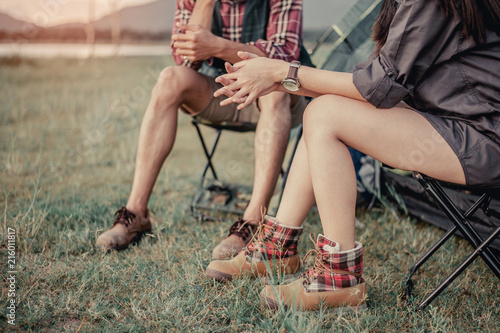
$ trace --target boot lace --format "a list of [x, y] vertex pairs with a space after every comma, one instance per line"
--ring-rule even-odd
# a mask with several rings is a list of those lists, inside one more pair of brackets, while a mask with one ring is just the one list
[[125, 227], [129, 227], [129, 226], [133, 221], [133, 220], [137, 216], [128, 210], [127, 210], [125, 206], [124, 206], [115, 212], [115, 220], [113, 225], [120, 224], [124, 225]]
[[262, 206], [261, 209], [261, 220], [249, 220], [244, 222], [240, 228], [251, 222], [258, 222], [258, 224], [255, 231], [246, 248], [246, 253], [249, 254], [253, 251], [263, 246], [265, 242], [267, 246], [273, 247], [274, 245], [268, 241], [271, 240], [267, 237], [270, 235], [269, 230], [275, 230], [274, 227], [264, 223], [266, 212], [266, 208]]
[[328, 274], [338, 274], [351, 275], [361, 279], [361, 274], [353, 272], [341, 270], [337, 270], [333, 269], [327, 264], [329, 256], [329, 253], [322, 253], [319, 248], [317, 244], [317, 237], [314, 233], [310, 233], [309, 236], [310, 239], [313, 243], [315, 248], [308, 251], [304, 257], [302, 262], [304, 267], [306, 258], [313, 252], [316, 254], [314, 263], [313, 267], [308, 270], [299, 277], [301, 278], [305, 278], [306, 283], [309, 284], [311, 279], [316, 280], [319, 275]]

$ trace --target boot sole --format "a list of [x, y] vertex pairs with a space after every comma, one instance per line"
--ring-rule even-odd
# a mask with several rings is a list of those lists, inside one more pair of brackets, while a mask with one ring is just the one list
[[[268, 307], [271, 310], [275, 311], [279, 309], [279, 303], [272, 299], [267, 297], [265, 297], [262, 295], [260, 295], [261, 303], [262, 303]], [[288, 306], [284, 304], [283, 305], [284, 309], [287, 310], [288, 308]]]
[[[269, 307], [269, 309], [275, 311], [279, 309], [279, 302], [275, 301], [275, 300], [268, 297], [264, 297], [263, 295], [260, 295], [261, 302]], [[335, 308], [333, 308], [337, 310], [342, 309], [348, 309], [358, 313], [365, 311], [367, 309], [367, 305], [366, 302], [357, 306], [343, 306]], [[286, 304], [282, 304], [285, 311], [288, 310], [288, 306]]]
[[232, 275], [218, 271], [212, 269], [207, 267], [206, 272], [206, 276], [213, 279], [217, 280], [219, 282], [228, 282], [232, 280]]
[[[297, 279], [299, 275], [300, 274], [296, 272], [294, 273], [287, 273], [282, 276], [278, 277], [280, 278], [280, 284], [285, 284], [293, 281]], [[269, 275], [263, 275], [265, 276], [261, 276], [261, 281], [264, 286], [268, 285], [272, 285], [276, 284], [271, 278]]]
[[96, 246], [98, 250], [106, 251], [106, 253], [109, 253], [114, 250], [119, 251], [127, 249], [130, 245], [135, 245], [139, 243], [144, 235], [147, 233], [151, 233], [152, 229], [141, 232], [139, 232], [131, 241], [131, 242], [127, 244], [122, 246], [110, 247]]

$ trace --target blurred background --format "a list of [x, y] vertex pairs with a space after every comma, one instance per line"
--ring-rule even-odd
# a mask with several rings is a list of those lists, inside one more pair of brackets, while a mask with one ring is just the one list
[[[175, 0], [22, 0], [2, 0], [0, 4], [0, 56], [58, 56], [62, 55], [83, 57], [90, 56], [125, 55], [163, 55], [171, 52], [168, 43], [172, 27], [175, 8]], [[304, 36], [306, 40], [314, 40], [350, 8], [352, 1], [332, 1], [306, 0], [304, 4]]]
[[[463, 279], [435, 301], [431, 311], [418, 311], [402, 306], [406, 304], [403, 280], [409, 268], [444, 232], [407, 215], [398, 215], [381, 205], [369, 210], [357, 209], [356, 239], [365, 245], [364, 277], [370, 282], [369, 309], [362, 315], [325, 309], [305, 315], [295, 310], [272, 316], [259, 307], [260, 280], [242, 279], [223, 287], [203, 277], [213, 249], [226, 234], [230, 224], [224, 221], [202, 222], [188, 211], [206, 161], [189, 116], [179, 116], [176, 144], [158, 177], [149, 206], [155, 220], [153, 232], [140, 244], [126, 251], [104, 254], [95, 250], [95, 238], [114, 223], [113, 213], [127, 202], [132, 182], [139, 129], [151, 93], [161, 69], [174, 64], [170, 55], [170, 35], [176, 0], [0, 0], [0, 239], [7, 240], [7, 230], [16, 229], [16, 332], [311, 332], [497, 332], [500, 319], [500, 290], [496, 279], [479, 259], [468, 268]], [[304, 0], [304, 45], [313, 49], [318, 39], [328, 34], [324, 48], [317, 48], [312, 61], [320, 68], [348, 70], [371, 51], [370, 22], [374, 20], [380, 0]], [[224, 133], [218, 148], [216, 163], [219, 180], [252, 185], [254, 133]], [[468, 244], [454, 237], [415, 282], [423, 296], [468, 253]], [[303, 235], [322, 232], [319, 215], [312, 210], [304, 226]], [[1, 288], [0, 332], [6, 331], [7, 288]], [[308, 236], [300, 239], [300, 255], [304, 256], [311, 246]], [[0, 256], [7, 257], [7, 243], [0, 243]], [[6, 277], [7, 263], [0, 264], [0, 276]], [[211, 129], [202, 129], [211, 139], [216, 136]], [[370, 7], [372, 16], [362, 13]], [[306, 267], [314, 262], [311, 255]]]

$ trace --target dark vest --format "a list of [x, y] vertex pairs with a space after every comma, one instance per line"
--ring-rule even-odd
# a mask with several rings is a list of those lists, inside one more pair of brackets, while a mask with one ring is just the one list
[[[270, 12], [270, 0], [247, 0], [245, 7], [242, 29], [242, 37], [241, 42], [246, 43], [259, 40], [260, 39], [266, 39], [267, 24], [268, 24]], [[216, 77], [226, 73], [224, 66], [224, 61], [218, 58], [213, 58], [212, 65], [208, 65], [206, 61], [203, 62], [199, 72], [212, 77]], [[222, 19], [220, 13], [220, 2], [216, 0], [215, 4], [212, 25], [212, 33], [218, 36], [222, 36]], [[314, 67], [308, 54], [302, 44], [301, 45], [299, 60], [303, 65]]]

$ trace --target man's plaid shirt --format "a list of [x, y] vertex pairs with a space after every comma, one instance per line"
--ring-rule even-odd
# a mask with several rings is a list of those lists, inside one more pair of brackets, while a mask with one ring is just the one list
[[[271, 0], [270, 3], [271, 8], [267, 30], [267, 40], [262, 39], [248, 43], [257, 47], [267, 54], [268, 58], [281, 59], [288, 62], [298, 59], [300, 52], [300, 43], [302, 36], [302, 0]], [[241, 43], [242, 27], [246, 0], [219, 0], [221, 4], [220, 10], [222, 21], [222, 37], [234, 42]], [[195, 0], [177, 0], [177, 6], [175, 15], [174, 32], [177, 23], [183, 24], [187, 24], [195, 4]], [[180, 64], [183, 60], [173, 52], [176, 63]]]

